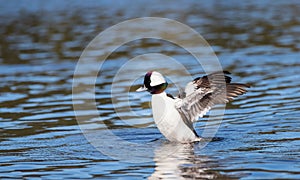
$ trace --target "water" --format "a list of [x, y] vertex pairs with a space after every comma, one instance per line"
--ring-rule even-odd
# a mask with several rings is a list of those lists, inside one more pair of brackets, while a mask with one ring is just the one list
[[[299, 13], [300, 3], [296, 1], [280, 1], [246, 2], [232, 1], [220, 2], [216, 1], [187, 3], [182, 1], [180, 5], [172, 2], [141, 2], [121, 1], [113, 4], [109, 1], [98, 2], [94, 1], [81, 2], [67, 1], [35, 2], [31, 5], [26, 0], [1, 3], [1, 17], [0, 98], [0, 179], [95, 179], [126, 178], [130, 179], [157, 178], [247, 179], [300, 178], [300, 80], [299, 76], [300, 72], [300, 19]], [[81, 53], [88, 43], [101, 31], [123, 20], [145, 16], [165, 17], [177, 20], [194, 28], [207, 40], [215, 51], [224, 69], [231, 72], [235, 82], [247, 82], [252, 86], [249, 92], [227, 105], [224, 119], [214, 140], [201, 150], [197, 145], [181, 145], [167, 142], [158, 131], [153, 123], [149, 103], [150, 97], [146, 94], [136, 94], [134, 90], [141, 79], [137, 79], [134, 87], [125, 80], [120, 82], [117, 87], [117, 92], [123, 92], [132, 86], [129, 93], [130, 105], [136, 114], [129, 113], [123, 96], [115, 94], [113, 100], [120, 114], [115, 113], [110, 93], [111, 83], [118, 69], [129, 59], [147, 53], [162, 53], [178, 60], [195, 76], [203, 71], [188, 53], [175, 45], [160, 40], [142, 40], [129, 43], [120, 48], [108, 58], [96, 82], [96, 105], [101, 116], [100, 120], [95, 118], [91, 110], [83, 106], [87, 94], [73, 94], [80, 99], [72, 101], [72, 84], [75, 67]], [[102, 135], [106, 126], [115, 134], [130, 142], [146, 144], [151, 142], [153, 146], [142, 150], [119, 146], [111, 151], [124, 155], [130, 151], [135, 152], [128, 155], [132, 162], [110, 157], [99, 151], [88, 142], [80, 129], [74, 113], [73, 103], [82, 107], [81, 114], [85, 126]], [[161, 62], [159, 68], [171, 78], [177, 78], [179, 83], [185, 79], [177, 74], [175, 65], [171, 67], [168, 63]], [[197, 131], [201, 133], [208, 116], [196, 124]], [[135, 71], [146, 72], [150, 67], [138, 65]], [[124, 79], [131, 79], [132, 71], [124, 75]], [[174, 85], [169, 89], [174, 94], [176, 89]], [[141, 156], [148, 161], [138, 161]]]

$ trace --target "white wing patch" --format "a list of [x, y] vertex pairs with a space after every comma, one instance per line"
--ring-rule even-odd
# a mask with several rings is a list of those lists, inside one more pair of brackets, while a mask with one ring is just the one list
[[186, 86], [184, 91], [186, 96], [187, 96], [193, 93], [196, 89], [196, 87], [194, 83], [193, 82], [189, 82]]

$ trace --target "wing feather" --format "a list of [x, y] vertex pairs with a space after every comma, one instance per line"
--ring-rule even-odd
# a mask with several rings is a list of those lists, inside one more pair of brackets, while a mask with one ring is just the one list
[[181, 99], [177, 98], [176, 107], [186, 125], [193, 130], [193, 124], [199, 117], [203, 117], [214, 105], [219, 104], [223, 104], [233, 100], [234, 98], [247, 92], [247, 88], [251, 87], [247, 84], [237, 83], [231, 83], [231, 77], [228, 76], [229, 72], [225, 71], [223, 72], [219, 72], [213, 73], [209, 75], [194, 79], [193, 83], [192, 81], [193, 86], [191, 86], [191, 83], [188, 84], [189, 88], [193, 87], [194, 89], [189, 89], [187, 94], [186, 90], [186, 97]]

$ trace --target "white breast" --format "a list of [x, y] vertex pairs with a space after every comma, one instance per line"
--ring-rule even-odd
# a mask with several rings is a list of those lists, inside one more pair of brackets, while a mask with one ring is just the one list
[[192, 130], [186, 126], [181, 117], [179, 113], [175, 107], [175, 100], [167, 96], [165, 92], [162, 93], [152, 95], [152, 105], [153, 117], [156, 124], [161, 133], [170, 141], [189, 142], [196, 140], [196, 136]]

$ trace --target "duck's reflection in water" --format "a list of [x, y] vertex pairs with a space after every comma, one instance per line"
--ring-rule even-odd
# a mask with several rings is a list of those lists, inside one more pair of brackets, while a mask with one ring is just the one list
[[187, 144], [167, 143], [163, 143], [160, 147], [155, 150], [155, 154], [154, 159], [155, 165], [156, 165], [154, 173], [148, 179], [218, 179], [222, 178], [223, 179], [230, 178], [223, 175], [216, 171], [211, 170], [215, 167], [218, 167], [218, 164], [214, 161], [205, 156], [195, 155], [195, 151], [194, 151], [198, 144]]

